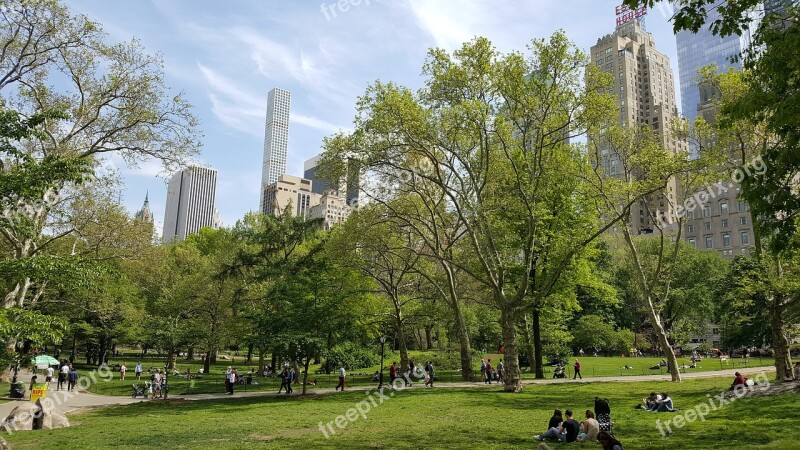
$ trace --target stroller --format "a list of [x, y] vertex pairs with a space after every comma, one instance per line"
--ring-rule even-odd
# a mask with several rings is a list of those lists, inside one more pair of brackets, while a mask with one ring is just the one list
[[610, 415], [610, 408], [609, 404], [608, 399], [602, 399], [598, 397], [595, 397], [595, 405], [594, 410], [596, 418], [599, 424], [600, 431], [606, 431], [604, 432], [612, 433], [613, 422]]
[[556, 367], [554, 371], [553, 378], [564, 378], [566, 377], [565, 372], [565, 368], [560, 365]]
[[151, 392], [150, 382], [146, 382], [145, 384], [136, 383], [132, 384], [133, 388], [132, 398], [136, 398], [137, 396], [141, 396], [147, 398], [149, 393]]

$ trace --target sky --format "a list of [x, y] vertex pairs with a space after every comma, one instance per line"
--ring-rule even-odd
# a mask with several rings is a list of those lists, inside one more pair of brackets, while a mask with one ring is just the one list
[[[599, 37], [614, 31], [616, 0], [338, 0], [227, 0], [65, 0], [71, 10], [100, 23], [111, 43], [139, 39], [149, 52], [163, 55], [166, 85], [185, 94], [201, 124], [203, 146], [197, 162], [218, 169], [216, 205], [225, 226], [231, 226], [248, 211], [258, 210], [267, 94], [274, 86], [291, 91], [291, 100], [287, 174], [303, 176], [303, 162], [321, 152], [322, 138], [338, 131], [351, 129], [357, 99], [374, 80], [390, 81], [413, 88], [422, 86], [421, 70], [428, 48], [437, 47], [452, 51], [477, 35], [489, 38], [500, 52], [523, 51], [532, 39], [549, 37], [555, 30], [564, 29], [571, 40], [587, 52]], [[167, 176], [156, 161], [146, 161], [135, 168], [121, 167], [125, 187], [121, 199], [131, 214], [140, 209], [147, 192], [159, 233], [164, 215]], [[649, 10], [645, 26], [654, 36], [658, 50], [669, 56], [677, 80], [676, 43], [669, 20], [669, 10]]]

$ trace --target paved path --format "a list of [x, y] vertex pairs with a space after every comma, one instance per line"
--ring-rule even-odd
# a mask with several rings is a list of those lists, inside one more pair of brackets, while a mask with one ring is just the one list
[[[75, 392], [57, 391], [53, 390], [48, 392], [48, 396], [55, 402], [58, 408], [65, 412], [69, 412], [85, 408], [131, 404], [146, 401], [159, 401], [155, 400], [132, 399], [128, 396], [111, 396], [99, 395], [81, 391]], [[575, 383], [626, 382], [659, 381], [670, 381], [669, 375], [634, 375], [630, 376], [602, 377], [586, 378], [582, 380], [558, 379], [524, 380], [523, 385]], [[275, 397], [281, 395], [271, 391], [252, 391], [248, 392], [238, 392], [231, 396], [224, 393], [184, 395], [170, 395], [170, 399], [181, 399], [193, 401], [238, 398], [263, 397]], [[713, 378], [718, 377], [727, 379], [733, 377], [736, 371], [749, 375], [765, 372], [774, 372], [774, 366], [765, 366], [740, 369], [731, 369], [718, 371], [698, 372], [682, 374], [683, 379]], [[463, 382], [459, 383], [438, 383], [435, 388], [496, 388], [497, 384], [472, 383]], [[0, 405], [0, 418], [5, 418], [19, 404], [20, 400], [14, 400]], [[308, 393], [317, 395], [334, 393], [329, 387], [328, 388], [310, 389]], [[353, 391], [370, 391], [375, 386], [358, 386], [347, 389]], [[412, 389], [425, 389], [424, 383], [415, 383]], [[302, 388], [297, 388], [294, 393], [300, 393]]]

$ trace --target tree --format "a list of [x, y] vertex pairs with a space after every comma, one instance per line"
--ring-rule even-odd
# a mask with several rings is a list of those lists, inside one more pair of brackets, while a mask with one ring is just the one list
[[[725, 36], [735, 34], [740, 36], [753, 20], [752, 11], [757, 10], [763, 12], [764, 2], [759, 0], [738, 0], [721, 3], [716, 0], [682, 0], [678, 5], [677, 11], [673, 13], [671, 19], [675, 33], [684, 30], [695, 32], [706, 26], [716, 35]], [[623, 4], [631, 8], [647, 7], [652, 8], [660, 3], [660, 7], [673, 11], [675, 3], [667, 0], [623, 0]], [[709, 23], [708, 16], [710, 10], [715, 10], [719, 17]]]
[[533, 40], [528, 58], [518, 53], [500, 55], [486, 39], [476, 38], [451, 55], [440, 49], [431, 50], [423, 70], [427, 86], [416, 94], [393, 84], [375, 83], [359, 101], [355, 133], [326, 140], [326, 152], [340, 155], [340, 160], [355, 159], [363, 170], [395, 175], [372, 186], [374, 197], [389, 199], [402, 186], [420, 182], [428, 183], [445, 196], [444, 206], [467, 245], [452, 259], [458, 267], [485, 287], [493, 305], [499, 311], [507, 364], [506, 391], [520, 391], [516, 333], [521, 313], [535, 303], [543, 304], [557, 289], [563, 273], [587, 245], [616, 222], [616, 215], [598, 224], [593, 210], [583, 204], [593, 200], [581, 186], [580, 175], [587, 167], [579, 148], [569, 144], [568, 139], [584, 132], [590, 123], [614, 112], [613, 100], [597, 91], [606, 77], [592, 67], [583, 83], [587, 58], [569, 42], [563, 33], [556, 33], [548, 40]]

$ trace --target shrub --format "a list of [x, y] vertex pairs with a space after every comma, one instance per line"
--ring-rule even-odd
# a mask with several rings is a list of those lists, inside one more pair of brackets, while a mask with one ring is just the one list
[[345, 364], [350, 370], [361, 368], [370, 367], [380, 363], [380, 356], [375, 352], [351, 342], [345, 342], [334, 347], [329, 351], [326, 357], [327, 361], [336, 361], [337, 364]]

